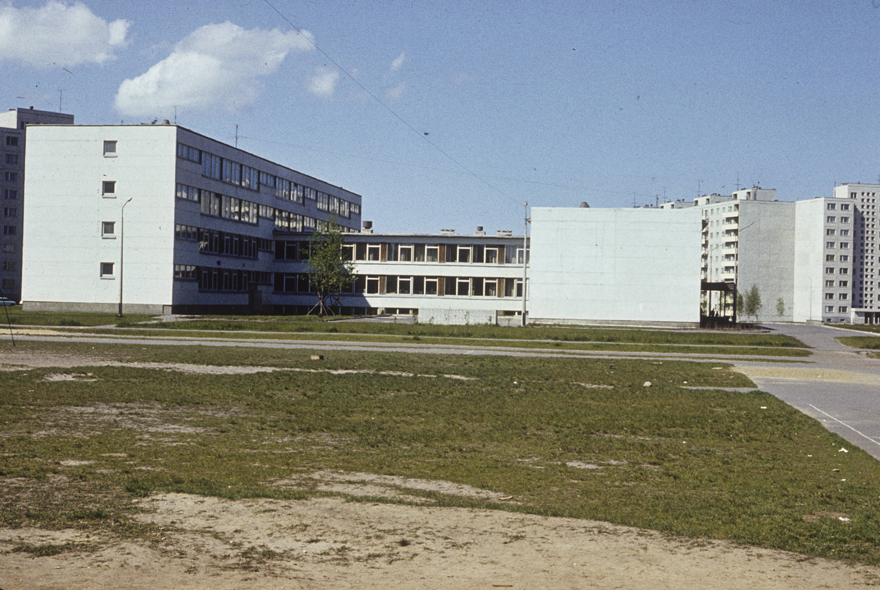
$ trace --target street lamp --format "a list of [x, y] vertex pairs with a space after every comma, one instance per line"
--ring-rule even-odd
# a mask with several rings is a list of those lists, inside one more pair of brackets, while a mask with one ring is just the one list
[[123, 317], [123, 295], [124, 251], [124, 210], [126, 205], [133, 199], [129, 198], [123, 205], [121, 211], [120, 234], [120, 261], [119, 276], [120, 280], [119, 289], [119, 295], [118, 316]]
[[524, 202], [524, 225], [523, 248], [523, 270], [522, 293], [522, 325], [524, 328], [527, 324], [527, 296], [526, 292], [527, 276], [527, 244], [528, 226], [530, 219], [528, 216], [528, 202]]

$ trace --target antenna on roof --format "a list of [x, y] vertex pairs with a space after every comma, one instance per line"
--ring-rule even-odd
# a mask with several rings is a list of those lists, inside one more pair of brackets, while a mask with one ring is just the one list
[[235, 127], [235, 146], [237, 149], [238, 139], [238, 124], [236, 124]]

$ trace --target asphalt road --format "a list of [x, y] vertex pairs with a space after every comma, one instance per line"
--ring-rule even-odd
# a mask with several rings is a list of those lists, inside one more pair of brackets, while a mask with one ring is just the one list
[[839, 343], [835, 338], [863, 334], [839, 328], [794, 324], [769, 324], [764, 326], [777, 332], [795, 337], [814, 349], [814, 355], [797, 365], [767, 362], [735, 363], [739, 370], [751, 378], [761, 390], [772, 394], [819, 421], [828, 429], [880, 460], [880, 360], [869, 358], [855, 350]]

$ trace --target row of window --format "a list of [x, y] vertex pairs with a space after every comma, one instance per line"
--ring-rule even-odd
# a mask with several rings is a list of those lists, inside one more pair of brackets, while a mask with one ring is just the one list
[[8, 147], [17, 147], [19, 144], [19, 136], [7, 135], [5, 139], [5, 145]]
[[[827, 216], [825, 220], [829, 223], [835, 223], [837, 218], [835, 217], [837, 216]], [[850, 219], [848, 216], [841, 216], [840, 219], [840, 223], [849, 223]]]
[[[850, 209], [850, 205], [846, 203], [842, 203], [841, 205], [840, 203], [840, 210], [843, 211], [849, 211]], [[837, 208], [837, 204], [835, 203], [828, 203], [827, 206], [827, 210], [836, 210]]]
[[3, 189], [3, 198], [7, 200], [17, 200], [18, 196], [18, 191], [15, 189]]
[[[522, 280], [509, 278], [461, 277], [404, 276], [386, 275], [376, 276], [357, 275], [351, 290], [353, 294], [382, 295], [434, 295], [477, 297], [522, 297]], [[312, 293], [309, 277], [307, 273], [274, 273], [274, 291], [281, 293]]]
[[230, 256], [237, 256], [256, 259], [260, 250], [271, 251], [273, 243], [269, 240], [233, 233], [213, 230], [209, 230], [181, 224], [177, 224], [175, 228], [175, 235], [178, 239], [199, 241], [199, 251], [203, 253], [218, 254]]
[[270, 174], [213, 154], [179, 143], [178, 148], [178, 157], [190, 161], [201, 164], [203, 176], [211, 178], [252, 190], [257, 191], [263, 186], [275, 189], [275, 197], [300, 203], [307, 199], [316, 201], [318, 209], [332, 213], [341, 217], [350, 218], [352, 214], [360, 215], [360, 205], [316, 190], [312, 188]]
[[[825, 306], [825, 312], [828, 313], [834, 313], [834, 306], [832, 305], [827, 305], [829, 306]], [[846, 313], [848, 309], [846, 306], [839, 306], [838, 309], [838, 313]]]

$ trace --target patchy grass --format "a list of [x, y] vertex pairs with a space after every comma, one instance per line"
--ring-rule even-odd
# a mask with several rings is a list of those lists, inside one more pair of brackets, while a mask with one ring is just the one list
[[97, 528], [148, 537], [150, 530], [131, 525], [132, 499], [160, 492], [182, 492], [235, 499], [249, 497], [298, 498], [330, 493], [315, 486], [283, 487], [276, 483], [321, 472], [361, 473], [450, 482], [511, 497], [508, 503], [424, 489], [420, 496], [440, 506], [474, 506], [600, 520], [697, 537], [716, 538], [825, 557], [880, 564], [880, 463], [765, 392], [734, 392], [709, 388], [750, 386], [748, 379], [722, 365], [676, 362], [326, 352], [324, 361], [311, 361], [307, 351], [28, 343], [18, 354], [239, 366], [266, 366], [292, 370], [247, 374], [210, 375], [155, 368], [84, 366], [64, 371], [89, 375], [91, 380], [45, 380], [57, 367], [0, 372], [0, 526]]
[[[69, 327], [117, 325], [121, 323], [132, 324], [149, 320], [151, 316], [143, 314], [128, 314], [121, 318], [113, 313], [67, 312], [44, 312], [38, 311], [24, 312], [19, 305], [9, 309], [9, 322], [14, 325], [63, 326]], [[1, 323], [7, 323], [5, 314], [0, 316]]]
[[880, 337], [872, 336], [855, 336], [853, 337], [840, 337], [836, 339], [843, 344], [854, 348], [872, 350], [880, 350]]
[[[601, 341], [597, 342], [526, 339], [503, 339], [448, 337], [428, 337], [384, 334], [281, 332], [171, 330], [139, 327], [133, 330], [105, 329], [98, 328], [86, 330], [91, 334], [159, 338], [178, 337], [196, 340], [220, 340], [224, 339], [247, 340], [308, 341], [333, 342], [378, 342], [388, 345], [405, 345], [410, 344], [479, 347], [496, 347], [546, 350], [555, 352], [574, 351], [606, 351], [611, 350], [625, 352], [695, 354], [715, 356], [751, 356], [806, 357], [811, 356], [811, 351], [805, 348], [775, 347], [759, 343], [754, 345], [742, 344], [747, 341], [733, 339], [727, 346], [715, 345], [660, 343], [646, 344], [634, 342]], [[82, 334], [84, 330], [77, 330], [76, 335]]]

